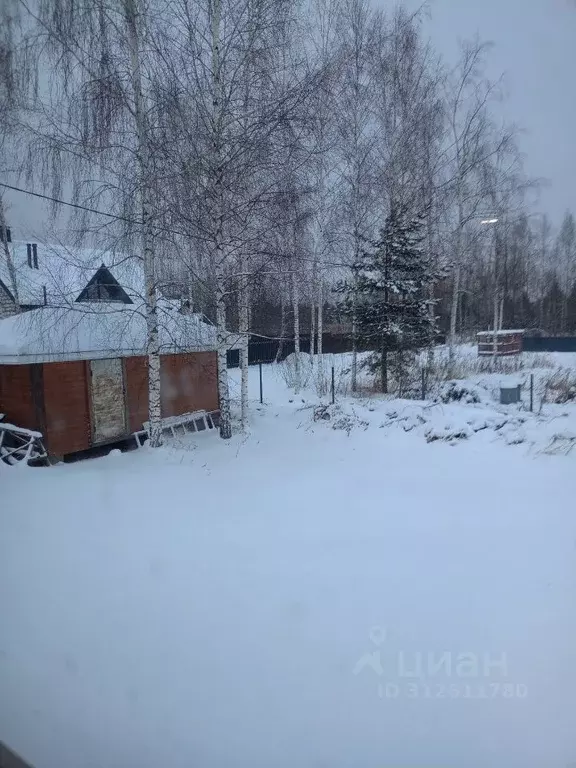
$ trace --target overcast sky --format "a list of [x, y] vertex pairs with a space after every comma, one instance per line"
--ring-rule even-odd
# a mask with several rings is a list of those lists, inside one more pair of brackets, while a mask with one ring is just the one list
[[[573, 0], [430, 0], [431, 17], [427, 29], [436, 47], [448, 61], [454, 62], [458, 54], [458, 40], [471, 39], [477, 32], [482, 39], [493, 42], [494, 47], [489, 56], [489, 77], [496, 78], [504, 74], [507, 100], [502, 106], [503, 116], [517, 123], [523, 130], [520, 140], [527, 173], [531, 176], [548, 179], [548, 186], [543, 189], [535, 209], [548, 212], [557, 224], [568, 207], [576, 212], [576, 4]], [[417, 0], [409, 0], [409, 5], [415, 8], [422, 4]]]
[[[576, 212], [576, 54], [576, 2], [569, 0], [430, 0], [431, 16], [425, 27], [436, 47], [448, 62], [455, 62], [458, 52], [458, 40], [471, 38], [478, 32], [482, 39], [495, 43], [489, 59], [489, 76], [495, 78], [504, 73], [508, 99], [501, 106], [503, 116], [519, 124], [524, 132], [521, 138], [521, 147], [525, 156], [525, 166], [529, 175], [549, 180], [535, 209], [548, 212], [555, 223], [559, 223], [567, 207]], [[42, 235], [47, 215], [41, 204], [31, 198], [13, 192], [7, 197], [10, 208], [8, 216], [17, 237], [25, 238]], [[411, 8], [421, 6], [421, 0], [405, 0]], [[374, 0], [390, 6], [389, 0]]]

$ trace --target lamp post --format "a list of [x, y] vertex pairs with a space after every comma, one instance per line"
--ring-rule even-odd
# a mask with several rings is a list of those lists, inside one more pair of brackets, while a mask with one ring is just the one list
[[[498, 273], [497, 234], [496, 226], [499, 222], [502, 216], [488, 215], [479, 221], [481, 225], [488, 225], [494, 227], [494, 315], [493, 358], [495, 364], [498, 350], [497, 343], [497, 333], [501, 328], [503, 320], [503, 305], [504, 297], [500, 298], [499, 292]], [[541, 212], [532, 212], [523, 214], [524, 218], [543, 217], [546, 215]], [[519, 220], [523, 216], [519, 216], [511, 220], [508, 217], [507, 213], [505, 213], [506, 219], [509, 224]]]
[[497, 335], [499, 328], [499, 303], [498, 279], [497, 244], [496, 224], [500, 221], [498, 217], [493, 216], [480, 221], [480, 225], [492, 225], [494, 233], [494, 313], [493, 324], [494, 328], [493, 341], [493, 362], [495, 367], [498, 352]]

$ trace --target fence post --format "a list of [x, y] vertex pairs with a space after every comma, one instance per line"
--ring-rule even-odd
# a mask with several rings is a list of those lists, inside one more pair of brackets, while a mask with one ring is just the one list
[[424, 400], [426, 399], [426, 369], [422, 366], [421, 373], [421, 395], [422, 395], [421, 399]]
[[332, 404], [336, 403], [335, 402], [335, 371], [334, 366], [332, 366], [331, 371], [331, 396]]
[[260, 404], [263, 404], [263, 387], [262, 366], [262, 362], [259, 362], [259, 384], [260, 400]]
[[533, 403], [534, 383], [534, 374], [530, 374], [530, 410], [532, 413], [533, 409]]

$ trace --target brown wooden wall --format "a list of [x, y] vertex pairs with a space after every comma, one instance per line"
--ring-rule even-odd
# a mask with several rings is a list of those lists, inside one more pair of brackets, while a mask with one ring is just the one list
[[0, 412], [5, 414], [4, 421], [30, 429], [39, 429], [32, 395], [31, 378], [31, 365], [0, 365]]
[[217, 386], [217, 357], [215, 352], [201, 352], [190, 354], [169, 355], [161, 357], [162, 411], [162, 417], [178, 415], [197, 410], [213, 411], [219, 409]]
[[[161, 357], [162, 417], [172, 416], [203, 409], [209, 411], [218, 410], [217, 375], [217, 358], [215, 352], [197, 352], [199, 353], [167, 355]], [[125, 359], [125, 380], [126, 384], [128, 421], [131, 432], [141, 430], [144, 422], [148, 420], [148, 392], [147, 357], [130, 357]]]
[[[43, 432], [46, 447], [51, 454], [59, 456], [89, 448], [92, 443], [92, 433], [90, 403], [90, 361], [70, 361], [32, 365], [0, 365], [0, 412], [6, 413], [6, 420], [19, 426]], [[190, 354], [168, 355], [161, 357], [162, 417], [177, 415], [201, 409], [213, 411], [218, 409], [217, 376], [217, 358], [215, 352], [201, 352]], [[124, 358], [125, 394], [128, 428], [130, 433], [141, 429], [148, 416], [148, 392], [147, 359], [141, 356]]]
[[46, 446], [51, 454], [59, 456], [89, 448], [91, 444], [91, 422], [88, 389], [88, 361], [70, 361], [68, 362], [46, 363], [42, 366], [44, 398], [44, 413]]

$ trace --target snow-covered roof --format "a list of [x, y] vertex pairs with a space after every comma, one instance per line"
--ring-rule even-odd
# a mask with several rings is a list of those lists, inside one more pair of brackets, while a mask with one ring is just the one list
[[[497, 331], [496, 330], [496, 335], [502, 335], [521, 334], [525, 333], [525, 329], [502, 329]], [[492, 329], [488, 331], [482, 331], [477, 333], [477, 336], [486, 336], [493, 337], [495, 333]]]
[[[0, 321], [0, 363], [22, 363], [77, 359], [94, 359], [100, 357], [137, 355], [146, 353], [146, 323], [143, 305], [99, 302], [75, 304], [72, 308], [47, 306], [12, 316]], [[200, 315], [179, 313], [178, 309], [179, 303], [162, 299], [158, 303], [158, 314], [161, 354], [216, 349], [216, 328], [204, 321]], [[231, 333], [230, 346], [234, 346], [235, 339]]]
[[[112, 250], [77, 248], [70, 246], [36, 243], [36, 249], [38, 268], [29, 265], [27, 242], [14, 242], [9, 245], [16, 274], [19, 304], [39, 306], [46, 304], [53, 306], [67, 306], [73, 303], [101, 265], [105, 265], [133, 301], [144, 296], [144, 281], [142, 263], [139, 257]], [[0, 253], [0, 279], [12, 294], [12, 282], [5, 257]]]

